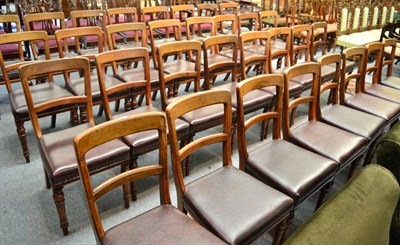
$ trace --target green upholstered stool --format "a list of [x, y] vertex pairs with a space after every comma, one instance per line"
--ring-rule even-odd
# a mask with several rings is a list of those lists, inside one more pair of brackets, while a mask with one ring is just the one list
[[358, 173], [338, 192], [328, 201], [301, 227], [284, 243], [296, 245], [307, 244], [325, 245], [330, 244], [350, 245], [359, 244], [389, 244], [389, 232], [392, 216], [399, 198], [400, 193], [400, 189], [398, 184], [392, 173], [383, 167], [375, 164], [372, 164], [367, 166]]
[[[393, 127], [379, 139], [377, 144], [375, 153], [376, 155], [376, 162], [390, 170], [394, 175], [400, 184], [400, 122], [397, 122], [395, 126]], [[400, 244], [400, 201], [399, 201], [393, 216], [390, 235], [391, 243], [389, 244]]]

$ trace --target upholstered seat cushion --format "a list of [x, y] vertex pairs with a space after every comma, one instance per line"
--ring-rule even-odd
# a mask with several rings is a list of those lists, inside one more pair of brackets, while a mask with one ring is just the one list
[[195, 71], [195, 64], [196, 63], [188, 61], [179, 59], [178, 60], [174, 60], [172, 61], [166, 62], [163, 64], [164, 70], [165, 73], [171, 74], [188, 71]]
[[[288, 82], [289, 92], [289, 97], [292, 98], [296, 97], [300, 95], [304, 89], [303, 85], [299, 84], [301, 83], [292, 82], [294, 81], [290, 81]], [[276, 95], [276, 88], [274, 87], [270, 87], [266, 88], [261, 88], [261, 90], [266, 91], [274, 95]], [[279, 71], [284, 71], [282, 70], [276, 70]]]
[[219, 169], [209, 174], [186, 185], [186, 189], [183, 198], [185, 206], [190, 213], [204, 226], [209, 230], [230, 244], [243, 244], [254, 239], [262, 232], [269, 230], [287, 215], [293, 204], [293, 200], [287, 196], [245, 173], [233, 167], [228, 166]]
[[338, 37], [336, 43], [338, 46], [349, 47], [359, 46], [363, 46], [369, 43], [376, 42], [380, 40], [380, 31], [372, 30], [371, 31], [367, 31], [354, 33], [349, 35], [343, 35]]
[[327, 183], [334, 175], [338, 166], [336, 162], [295, 145], [289, 142], [282, 140], [273, 140], [269, 143], [261, 146], [249, 152], [249, 156], [246, 165], [250, 173], [254, 173], [269, 185], [282, 192], [290, 196], [294, 201], [296, 206], [301, 200], [321, 187], [321, 184]]
[[225, 244], [224, 242], [197, 223], [171, 205], [164, 205], [153, 209], [136, 217], [118, 225], [108, 230], [100, 243], [105, 245], [112, 244], [179, 244], [183, 245], [192, 244]]
[[[61, 87], [54, 83], [44, 83], [30, 86], [30, 90], [34, 104], [39, 104], [43, 102], [56, 99], [61, 98], [73, 96], [73, 94], [69, 92], [65, 89]], [[16, 88], [18, 89], [13, 89], [9, 95], [10, 99], [10, 103], [12, 107], [12, 110], [19, 114], [28, 113], [28, 110], [24, 93], [22, 88]]]
[[[208, 66], [220, 64], [223, 64], [227, 62], [232, 62], [232, 58], [223, 55], [217, 54], [209, 54], [207, 55], [208, 59]], [[204, 65], [204, 59], [201, 59], [201, 64]]]
[[[44, 134], [39, 140], [39, 148], [43, 163], [46, 169], [50, 179], [53, 184], [61, 183], [79, 176], [73, 142], [74, 137], [92, 126], [87, 123], [52, 133]], [[129, 147], [119, 140], [113, 140], [90, 150], [86, 155], [86, 160], [90, 170], [96, 169], [110, 165], [116, 164], [120, 161], [127, 160], [129, 159]]]
[[287, 45], [287, 43], [279, 39], [272, 39], [271, 42], [271, 51], [273, 54], [274, 50], [285, 50]]
[[325, 107], [322, 111], [322, 121], [332, 125], [336, 127], [361, 136], [370, 140], [374, 140], [380, 134], [383, 129], [386, 122], [385, 120], [379, 117], [360, 111], [341, 105], [330, 105]]
[[[395, 53], [395, 57], [400, 57], [400, 44], [398, 41], [397, 43]], [[392, 47], [385, 47], [384, 52], [388, 54], [391, 54], [392, 50]]]
[[[50, 48], [55, 48], [59, 47], [57, 45], [57, 41], [54, 39], [50, 39], [49, 37], [48, 44]], [[40, 41], [35, 43], [36, 45], [39, 49], [44, 49], [45, 45], [43, 41]], [[67, 44], [68, 46], [75, 45], [75, 40], [71, 38], [67, 38]], [[64, 42], [65, 41], [62, 41], [62, 45]]]
[[380, 117], [386, 120], [386, 121], [390, 121], [394, 120], [399, 117], [400, 112], [400, 108], [399, 104], [366, 94], [362, 93], [356, 93], [355, 95], [351, 96], [346, 99], [346, 104], [351, 107]]
[[324, 244], [328, 245], [345, 244], [389, 244], [389, 235], [390, 223], [394, 210], [399, 199], [399, 186], [392, 174], [386, 169], [375, 164], [371, 164], [364, 168], [357, 174], [338, 192], [333, 197], [320, 207], [318, 211], [283, 244], [289, 245]]
[[[298, 83], [302, 85], [304, 90], [308, 89], [312, 86], [313, 74], [308, 73], [293, 78], [293, 79], [290, 80], [293, 82]], [[323, 66], [321, 69], [321, 78], [322, 82], [329, 81], [330, 81], [333, 79], [335, 72], [336, 68], [331, 66]]]
[[327, 124], [317, 121], [307, 121], [307, 122], [291, 130], [291, 140], [298, 145], [340, 163], [339, 168], [342, 168], [362, 152], [368, 141], [364, 138]]
[[337, 23], [328, 23], [327, 28], [327, 33], [336, 33], [337, 31]]
[[[143, 68], [139, 67], [120, 71], [116, 74], [116, 78], [124, 82], [139, 81], [145, 80], [144, 79], [144, 72]], [[159, 87], [159, 77], [158, 70], [154, 69], [150, 69], [150, 80], [151, 86], [152, 88], [157, 87]]]
[[372, 84], [365, 88], [366, 93], [378, 97], [400, 104], [400, 90], [395, 89], [390, 87], [379, 84]]
[[18, 53], [19, 51], [19, 49], [18, 44], [11, 43], [9, 44], [1, 44], [0, 46], [0, 50], [3, 56], [4, 55], [11, 53]]
[[[77, 78], [75, 79], [71, 79], [67, 82], [67, 86], [71, 91], [73, 94], [78, 95], [84, 95], [85, 93], [85, 87], [84, 78]], [[95, 102], [100, 102], [101, 100], [101, 95], [98, 78], [97, 76], [91, 76], [91, 84], [92, 100]], [[104, 81], [104, 82], [106, 89], [123, 83], [119, 80], [111, 76], [107, 75], [106, 74]], [[128, 94], [127, 90], [124, 94]]]
[[[129, 135], [123, 137], [123, 140], [129, 145], [133, 147], [133, 153], [136, 154], [140, 152], [145, 150], [143, 149], [138, 149], [147, 146], [150, 150], [159, 145], [158, 139], [159, 135], [156, 130], [148, 130], [150, 131], [145, 131]], [[131, 115], [135, 115], [150, 112], [160, 112], [159, 109], [152, 106], [143, 106], [133, 110], [118, 114], [113, 116], [113, 119], [121, 118], [126, 117]], [[189, 124], [179, 119], [177, 119], [176, 124], [176, 129], [178, 136], [188, 133]]]
[[389, 77], [382, 77], [381, 84], [382, 84], [386, 86], [394, 88], [400, 90], [400, 79], [399, 77], [391, 76]]
[[[243, 99], [243, 106], [246, 114], [247, 113], [248, 113], [258, 109], [264, 108], [268, 108], [269, 107], [274, 97], [272, 94], [260, 89], [256, 89], [246, 94]], [[231, 91], [232, 101], [232, 106], [237, 109], [237, 102], [236, 87], [238, 83], [236, 82], [231, 82], [229, 83], [212, 88], [215, 89], [227, 89]]]

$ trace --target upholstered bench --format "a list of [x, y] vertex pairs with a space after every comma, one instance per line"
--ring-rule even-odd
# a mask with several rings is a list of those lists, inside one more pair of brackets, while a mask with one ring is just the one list
[[379, 244], [389, 244], [389, 232], [392, 216], [399, 198], [400, 193], [400, 189], [396, 179], [390, 171], [379, 165], [371, 164], [364, 168], [349, 181], [343, 189], [338, 192], [328, 201], [301, 227], [285, 242], [286, 245], [317, 244]]
[[[400, 122], [397, 122], [397, 124], [381, 137], [378, 141], [376, 147], [376, 162], [390, 170], [394, 175], [400, 184]], [[400, 244], [400, 199], [393, 216], [390, 234], [391, 244]]]

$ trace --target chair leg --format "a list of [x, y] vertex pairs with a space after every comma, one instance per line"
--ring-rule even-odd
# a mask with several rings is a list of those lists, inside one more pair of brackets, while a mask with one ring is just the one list
[[49, 178], [47, 174], [45, 168], [44, 170], [45, 180], [46, 188], [49, 189], [51, 188], [51, 183]]
[[17, 122], [16, 120], [17, 132], [18, 136], [20, 141], [23, 152], [23, 154], [27, 163], [31, 162], [30, 161], [30, 155], [27, 143], [26, 133], [25, 129], [24, 124], [23, 122]]
[[290, 212], [288, 217], [286, 221], [286, 226], [281, 237], [280, 242], [283, 243], [286, 239], [288, 235], [289, 231], [289, 229], [292, 223], [293, 223], [294, 215], [295, 210], [293, 208]]
[[283, 237], [284, 233], [288, 230], [287, 219], [285, 219], [279, 223], [276, 227], [276, 230], [273, 239], [273, 245], [279, 245], [283, 243]]
[[[130, 185], [128, 184], [124, 184], [123, 187], [123, 197], [126, 210], [127, 209], [129, 208], [130, 204], [131, 195], [130, 192]], [[129, 163], [125, 164], [122, 164], [121, 167], [121, 173], [125, 172], [129, 170]]]
[[51, 127], [54, 128], [55, 128], [56, 124], [56, 115], [55, 114], [51, 116]]
[[[71, 123], [73, 126], [77, 126], [79, 124], [78, 115], [78, 108], [76, 107], [71, 110]], [[80, 112], [81, 120], [82, 120], [83, 115], [86, 116], [86, 109], [84, 108], [82, 109], [81, 107], [81, 114]], [[55, 126], [56, 115], [54, 115], [54, 119], [52, 115], [52, 123], [53, 124], [53, 119], [54, 121], [54, 128]], [[51, 126], [53, 127], [53, 125]]]
[[120, 101], [121, 100], [116, 100], [114, 106], [114, 111], [117, 112], [119, 111]]
[[63, 190], [62, 192], [63, 187], [56, 187], [58, 188], [53, 187], [53, 199], [56, 206], [60, 222], [60, 226], [63, 231], [64, 236], [65, 235], [68, 235], [68, 221], [66, 215], [65, 202], [64, 195]]
[[[137, 199], [137, 183], [136, 181], [132, 181], [130, 184], [130, 188], [132, 201], [136, 201]], [[137, 168], [137, 157], [131, 157], [131, 160], [129, 164], [129, 167], [131, 170]]]
[[104, 109], [102, 104], [100, 104], [99, 107], [98, 114], [97, 114], [100, 118], [102, 116]]
[[320, 191], [319, 197], [315, 208], [314, 212], [319, 209], [322, 204], [326, 201], [326, 198], [328, 194], [332, 188], [334, 181], [332, 180], [323, 187]]
[[[189, 176], [190, 172], [191, 156], [192, 155], [188, 155], [182, 162], [181, 164], [182, 172], [184, 176]], [[186, 143], [182, 138], [181, 143], [181, 148], [192, 141], [194, 137], [194, 135], [192, 135], [188, 136]]]
[[351, 179], [352, 176], [354, 175], [355, 171], [360, 163], [362, 162], [363, 158], [363, 156], [360, 156], [360, 157], [352, 162], [350, 170], [348, 174], [348, 176], [346, 182]]

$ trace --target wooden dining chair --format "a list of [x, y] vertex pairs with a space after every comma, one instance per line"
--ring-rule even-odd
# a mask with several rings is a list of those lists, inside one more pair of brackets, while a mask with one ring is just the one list
[[[4, 78], [12, 112], [18, 136], [21, 144], [24, 157], [26, 162], [30, 162], [30, 154], [26, 137], [26, 131], [24, 125], [25, 122], [30, 120], [28, 107], [20, 84], [21, 83], [20, 76], [17, 69], [22, 65], [31, 61], [25, 61], [24, 51], [29, 49], [22, 49], [23, 43], [27, 43], [31, 42], [31, 46], [35, 42], [44, 42], [45, 58], [50, 59], [50, 50], [48, 44], [48, 36], [46, 32], [42, 31], [31, 31], [29, 32], [23, 32], [4, 34], [0, 35], [0, 45], [7, 44], [15, 44], [20, 47], [19, 52], [19, 59], [9, 63], [4, 60], [1, 51], [0, 54], [0, 64], [2, 73]], [[63, 87], [53, 83], [48, 83], [44, 80], [38, 77], [36, 81], [32, 83], [32, 96], [36, 104], [53, 99], [67, 97], [73, 95]], [[79, 123], [75, 115], [74, 111], [69, 108], [58, 108], [54, 110], [44, 111], [38, 114], [39, 117], [52, 116], [51, 126], [55, 128], [56, 120], [56, 114], [65, 111], [71, 110], [71, 123], [75, 125]], [[32, 51], [33, 59], [37, 59], [38, 55], [35, 49]]]
[[234, 35], [238, 36], [237, 20], [237, 16], [233, 14], [227, 14], [225, 15], [217, 15], [213, 17], [214, 19], [214, 25], [215, 29], [214, 31], [215, 35]]
[[234, 2], [223, 2], [219, 3], [219, 14], [233, 14], [237, 16], [238, 14], [238, 3]]
[[[103, 35], [102, 37], [103, 41], [103, 47], [107, 46], [107, 41], [105, 38], [105, 27], [107, 24], [107, 18], [106, 11], [101, 9], [95, 9], [91, 10], [77, 10], [71, 11], [70, 15], [72, 22], [72, 27], [77, 28], [95, 26], [100, 27], [102, 31]], [[98, 37], [94, 36], [84, 36], [79, 38], [83, 41], [83, 48], [85, 49], [91, 46], [98, 46], [100, 45]]]
[[313, 61], [317, 61], [317, 59], [316, 55], [319, 49], [321, 49], [321, 54], [323, 57], [326, 53], [327, 45], [327, 25], [329, 25], [325, 22], [316, 22], [311, 24], [312, 28], [312, 39], [310, 52], [311, 60]]
[[[151, 52], [150, 46], [147, 46], [147, 31], [144, 23], [136, 22], [126, 22], [128, 23], [123, 23], [110, 25], [106, 26], [106, 33], [108, 46], [108, 50], [122, 49], [138, 47], [145, 47], [149, 49], [149, 52]], [[126, 36], [126, 40], [124, 41], [119, 40], [118, 37], [121, 35]]]
[[[147, 49], [143, 48], [130, 48], [132, 49], [118, 50], [111, 51], [97, 55], [96, 59], [97, 73], [99, 78], [98, 83], [100, 90], [106, 118], [108, 120], [116, 120], [128, 116], [148, 112], [157, 112], [161, 110], [153, 106], [150, 94], [151, 92], [151, 80], [149, 60]], [[138, 166], [137, 161], [139, 157], [158, 148], [159, 144], [157, 132], [152, 131], [129, 135], [123, 137], [123, 141], [130, 146], [131, 152], [130, 170]], [[116, 84], [112, 86], [107, 86], [107, 76], [106, 67], [112, 66], [113, 76], [119, 78], [118, 63], [129, 59], [138, 61], [137, 67], [131, 67], [124, 71], [129, 71], [124, 78], [129, 78], [129, 80], [124, 80], [120, 84]], [[121, 95], [126, 95], [125, 104], [125, 112], [114, 114], [110, 107], [110, 103], [116, 96], [117, 98]], [[182, 139], [184, 145], [188, 132], [188, 124], [182, 121], [177, 124], [179, 135], [179, 139]], [[137, 192], [136, 184], [132, 182], [131, 194], [133, 200], [136, 200]], [[145, 98], [145, 105], [137, 104], [136, 97], [142, 93]]]
[[[353, 175], [354, 171], [358, 164], [364, 160], [368, 140], [358, 135], [353, 134], [343, 130], [322, 122], [318, 117], [319, 112], [320, 94], [320, 68], [319, 63], [306, 63], [298, 64], [289, 68], [285, 72], [285, 86], [295, 77], [309, 73], [313, 73], [313, 83], [309, 94], [305, 94], [289, 102], [289, 91], [284, 88], [283, 125], [283, 138], [299, 146], [307, 149], [337, 162], [339, 165], [338, 172], [351, 164], [352, 167], [348, 175], [349, 179]], [[303, 104], [308, 105], [308, 120], [292, 129], [290, 119], [293, 108]]]
[[[107, 18], [107, 25], [105, 26], [107, 38], [107, 43], [110, 49], [108, 34], [108, 27], [116, 24], [122, 24], [138, 22], [138, 13], [136, 7], [122, 7], [120, 8], [110, 8], [106, 10]], [[124, 30], [113, 33], [112, 37], [114, 41], [114, 46], [118, 43], [120, 47], [124, 47], [125, 45], [129, 47], [133, 41], [137, 43], [139, 38], [143, 38], [140, 34], [132, 30]]]
[[[320, 190], [319, 198], [315, 210], [319, 208], [325, 200], [330, 189], [338, 166], [334, 161], [304, 149], [281, 138], [282, 109], [283, 101], [284, 79], [283, 74], [265, 74], [247, 79], [238, 84], [236, 88], [238, 117], [238, 145], [240, 164], [240, 169], [248, 173], [272, 187], [284, 193], [292, 198], [294, 202], [294, 206], [289, 216], [288, 227], [292, 223], [296, 208], [304, 201]], [[273, 103], [272, 110], [262, 112], [245, 119], [245, 105], [246, 97], [252, 92], [268, 86], [274, 86], [277, 92]], [[267, 120], [273, 120], [273, 124], [272, 141], [262, 145], [253, 150], [247, 150], [246, 131], [253, 126]]]
[[[64, 186], [75, 181], [79, 180], [77, 160], [72, 152], [74, 151], [73, 141], [76, 135], [95, 125], [92, 109], [92, 103], [90, 81], [90, 67], [88, 59], [83, 57], [78, 57], [74, 58], [68, 58], [31, 63], [24, 65], [19, 68], [24, 94], [32, 123], [37, 140], [40, 154], [45, 172], [46, 188], [52, 188], [54, 202], [56, 206], [62, 230], [64, 235], [68, 235], [68, 223], [65, 204], [65, 197], [63, 191]], [[78, 96], [71, 95], [58, 98], [51, 98], [46, 101], [37, 101], [33, 96], [32, 90], [29, 84], [31, 80], [39, 75], [47, 77], [51, 82], [55, 74], [67, 72], [78, 72], [82, 73], [85, 80], [85, 94]], [[107, 169], [119, 166], [123, 172], [129, 168], [129, 147], [119, 140], [114, 140], [95, 148], [87, 154], [87, 163], [90, 170], [91, 174], [97, 173]], [[48, 133], [43, 133], [43, 124], [38, 120], [38, 116], [50, 110], [54, 110], [58, 108], [66, 108], [73, 109], [76, 116], [79, 109], [80, 117], [82, 123], [76, 126], [62, 129]], [[129, 207], [129, 185], [124, 185], [124, 194], [125, 208]]]
[[184, 4], [180, 5], [177, 5], [171, 6], [170, 13], [170, 18], [173, 19], [179, 19], [181, 23], [181, 29], [182, 33], [186, 33], [186, 19], [195, 16], [195, 10], [194, 5], [190, 4]]
[[[55, 31], [61, 29], [66, 29], [66, 25], [64, 20], [65, 18], [64, 13], [60, 12], [50, 12], [48, 13], [42, 13], [28, 14], [24, 16], [24, 20], [25, 26], [22, 28], [26, 31], [30, 31], [39, 30], [46, 31], [49, 37], [48, 40], [48, 45], [50, 49], [51, 55], [51, 59], [58, 59], [59, 57], [58, 52], [58, 48], [57, 43], [55, 39]], [[31, 49], [35, 48], [39, 54], [43, 55], [44, 53], [45, 52], [44, 48], [45, 44], [42, 42], [37, 42]], [[63, 45], [75, 45], [74, 40], [68, 39], [66, 43], [63, 43]], [[42, 56], [41, 59], [47, 59], [43, 56]]]
[[[292, 199], [264, 184], [260, 181], [232, 166], [231, 155], [231, 130], [232, 116], [231, 95], [229, 91], [223, 90], [211, 90], [191, 95], [169, 104], [166, 110], [169, 132], [171, 155], [175, 183], [177, 192], [178, 208], [187, 212], [202, 225], [229, 244], [244, 244], [249, 243], [273, 227], [277, 227], [274, 239], [274, 244], [279, 244], [283, 233], [286, 220], [293, 203]], [[175, 120], [200, 110], [211, 107], [219, 107], [223, 116], [223, 129], [213, 134], [209, 133], [191, 142], [182, 148], [179, 148], [175, 129]], [[186, 157], [194, 152], [212, 144], [222, 144], [222, 167], [189, 183], [185, 183], [181, 169], [181, 163]]]
[[[366, 71], [367, 51], [365, 47], [353, 47], [344, 50], [342, 54], [341, 84], [344, 89], [341, 90], [339, 99], [341, 104], [382, 118], [386, 121], [386, 125], [392, 125], [400, 118], [400, 108], [399, 104], [373, 96], [365, 93], [365, 77]], [[349, 74], [345, 72], [346, 63], [348, 59], [358, 59], [358, 65], [356, 70]], [[354, 81], [355, 94], [351, 96], [346, 96], [346, 91], [349, 85], [350, 81]]]
[[[224, 244], [224, 242], [173, 206], [171, 204], [171, 200], [168, 180], [169, 176], [168, 171], [166, 122], [165, 114], [160, 112], [149, 112], [141, 114], [135, 115], [103, 123], [87, 130], [76, 137], [74, 141], [75, 152], [89, 214], [97, 243], [102, 244], [114, 243], [153, 244], [163, 243], [174, 244]], [[144, 166], [122, 173], [103, 182], [94, 189], [90, 176], [86, 156], [90, 150], [95, 149], [100, 145], [122, 137], [128, 135], [142, 133], [150, 130], [156, 132], [159, 142], [159, 147], [158, 162]], [[101, 219], [100, 213], [96, 203], [97, 200], [103, 197], [112, 190], [122, 185], [130, 182], [150, 178], [158, 178], [158, 182], [160, 197], [160, 205], [126, 221], [118, 224], [105, 231]]]
[[189, 40], [198, 40], [201, 42], [207, 37], [216, 35], [215, 34], [215, 25], [214, 18], [212, 17], [207, 17], [200, 16], [196, 17], [191, 17], [186, 19], [186, 39]]
[[170, 17], [169, 9], [168, 6], [152, 6], [146, 7], [148, 6], [141, 8], [141, 22], [145, 23], [146, 27], [148, 26], [149, 22], [156, 20], [169, 19]]
[[[21, 27], [19, 19], [20, 18], [16, 15], [0, 15], [0, 23], [4, 29], [0, 30], [0, 35], [8, 33], [20, 32], [21, 31]], [[3, 56], [3, 59], [6, 60], [18, 59], [20, 56], [20, 50], [24, 50], [17, 44], [3, 44], [1, 45], [0, 46], [0, 50]], [[31, 56], [27, 49], [26, 51], [24, 51], [22, 55], [24, 55], [27, 59]], [[0, 80], [0, 85], [4, 85], [5, 83], [4, 78], [1, 73]], [[14, 29], [15, 26], [15, 31]]]
[[219, 15], [219, 8], [218, 4], [208, 3], [202, 3], [197, 5], [197, 16], [215, 16]]
[[372, 84], [365, 84], [365, 93], [393, 102], [400, 104], [400, 91], [397, 89], [389, 87], [379, 83], [379, 77], [382, 77], [382, 67], [384, 52], [384, 44], [381, 42], [375, 42], [366, 45], [367, 52], [367, 56], [374, 57], [375, 59], [373, 63], [368, 65], [366, 71], [368, 74], [373, 73]]
[[383, 42], [385, 46], [385, 54], [386, 52], [390, 55], [384, 56], [384, 59], [382, 63], [382, 69], [384, 68], [383, 67], [387, 66], [387, 70], [385, 75], [382, 74], [378, 79], [380, 79], [380, 83], [387, 86], [398, 89], [400, 90], [400, 78], [392, 75], [394, 64], [395, 59], [395, 55], [398, 49], [398, 42], [394, 39], [387, 39], [389, 40], [384, 40]]
[[[335, 65], [335, 72], [331, 82], [323, 83], [323, 79], [321, 78], [320, 94], [321, 100], [319, 104], [321, 108], [318, 112], [317, 116], [321, 121], [365, 138], [368, 140], [368, 150], [365, 159], [365, 164], [369, 164], [371, 162], [374, 151], [374, 147], [377, 140], [383, 132], [386, 122], [384, 119], [340, 104], [339, 99], [340, 90], [345, 88], [341, 86], [340, 80], [341, 76], [340, 68], [341, 66], [341, 54], [329, 54], [318, 59], [318, 61], [322, 70], [324, 66], [330, 66]], [[326, 106], [322, 106], [322, 98], [325, 98], [324, 93], [329, 93], [327, 104]]]
[[266, 11], [261, 11], [257, 14], [259, 14], [259, 28], [260, 30], [264, 30], [272, 28], [277, 28], [278, 26], [278, 15], [277, 11], [274, 11], [268, 10]]
[[250, 13], [242, 13], [238, 14], [237, 19], [239, 20], [237, 21], [238, 27], [238, 35], [240, 35], [242, 33], [248, 32], [257, 31], [260, 29], [259, 26], [259, 17], [258, 13], [254, 12], [252, 13], [248, 12]]

